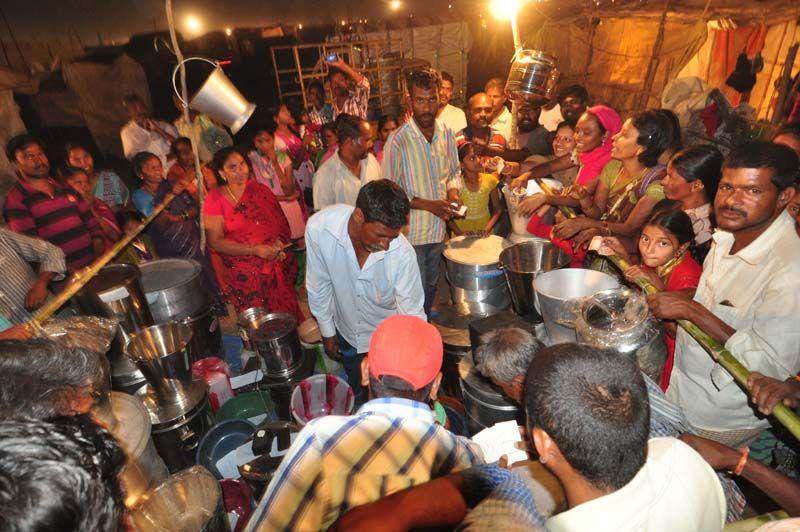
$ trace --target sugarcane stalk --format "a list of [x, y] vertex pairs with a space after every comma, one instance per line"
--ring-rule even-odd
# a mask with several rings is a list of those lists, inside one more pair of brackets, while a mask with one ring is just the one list
[[126, 235], [111, 248], [89, 266], [77, 273], [64, 289], [37, 311], [30, 325], [34, 330], [38, 330], [38, 326], [51, 316], [74, 295], [90, 281], [92, 277], [96, 274], [143, 231], [147, 225], [155, 219], [171, 202], [176, 197], [171, 191], [165, 197], [163, 201], [154, 207], [153, 212], [135, 229]]
[[[534, 178], [534, 180], [541, 189], [546, 195], [555, 195], [555, 194], [551, 187], [545, 183], [542, 178]], [[571, 208], [567, 206], [558, 206], [559, 211], [568, 219], [572, 219], [577, 217], [576, 212]]]
[[[676, 322], [705, 349], [712, 357], [718, 363], [733, 376], [736, 381], [749, 393], [750, 389], [747, 382], [751, 372], [728, 350], [719, 342], [689, 320], [681, 319]], [[780, 403], [773, 410], [772, 415], [800, 441], [800, 419], [794, 411]], [[647, 294], [653, 294], [661, 291], [646, 278], [640, 277], [634, 280], [638, 286]], [[611, 255], [606, 257], [618, 268], [623, 272], [632, 266], [625, 259], [617, 255]]]

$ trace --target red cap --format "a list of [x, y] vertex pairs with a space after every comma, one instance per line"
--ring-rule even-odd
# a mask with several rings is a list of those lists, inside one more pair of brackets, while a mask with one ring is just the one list
[[394, 315], [381, 322], [372, 334], [368, 355], [369, 371], [373, 377], [378, 378], [387, 375], [402, 379], [410, 384], [417, 390], [432, 382], [441, 369], [443, 356], [443, 345], [441, 336], [436, 327], [415, 316], [401, 315]]

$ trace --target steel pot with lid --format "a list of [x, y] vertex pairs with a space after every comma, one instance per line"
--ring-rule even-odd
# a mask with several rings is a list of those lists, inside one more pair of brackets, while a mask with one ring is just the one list
[[147, 299], [151, 313], [155, 322], [160, 323], [177, 318], [184, 318], [196, 316], [209, 307], [210, 298], [201, 281], [202, 273], [202, 267], [198, 262], [188, 259], [169, 258], [150, 261], [140, 265], [141, 275], [141, 284]]
[[662, 324], [650, 314], [645, 296], [641, 292], [628, 288], [617, 288], [597, 292], [582, 301], [575, 323], [578, 340], [598, 348], [612, 350], [622, 355], [632, 357], [642, 371], [658, 384], [667, 356], [667, 349]]
[[446, 276], [450, 286], [451, 299], [460, 312], [467, 314], [487, 316], [503, 310], [509, 306], [510, 300], [502, 271], [498, 267], [500, 252], [512, 244], [507, 240], [495, 235], [483, 237], [458, 236], [446, 242], [443, 254], [446, 260]]
[[531, 105], [540, 106], [550, 100], [559, 77], [559, 72], [556, 66], [556, 58], [544, 52], [536, 50], [520, 50], [515, 54], [505, 87], [506, 93], [511, 100], [519, 104], [526, 103]]
[[252, 334], [250, 340], [255, 350], [263, 359], [265, 363], [267, 376], [283, 377], [291, 375], [295, 370], [301, 366], [303, 359], [302, 350], [297, 330], [298, 323], [295, 317], [287, 313], [272, 313], [265, 316], [263, 320]]

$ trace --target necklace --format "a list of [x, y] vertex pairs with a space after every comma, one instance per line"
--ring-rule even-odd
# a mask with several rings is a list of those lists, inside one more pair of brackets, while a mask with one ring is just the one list
[[232, 200], [234, 205], [238, 204], [239, 201], [244, 192], [244, 191], [240, 194], [238, 198], [235, 196], [230, 188], [230, 186], [224, 186], [225, 190], [229, 196]]

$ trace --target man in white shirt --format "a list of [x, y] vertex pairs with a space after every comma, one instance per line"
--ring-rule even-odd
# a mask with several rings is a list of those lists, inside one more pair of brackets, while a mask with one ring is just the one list
[[511, 127], [512, 125], [512, 116], [506, 105], [507, 98], [505, 92], [505, 81], [501, 78], [491, 78], [485, 85], [485, 92], [490, 98], [492, 105], [492, 114], [490, 117], [490, 127], [501, 135], [505, 140], [507, 145], [511, 139], [512, 133]]
[[611, 351], [600, 351], [578, 344], [563, 344], [539, 351], [529, 367], [526, 380], [525, 398], [529, 432], [541, 463], [559, 479], [564, 488], [569, 509], [547, 519], [546, 527], [550, 532], [607, 531], [721, 531], [725, 523], [726, 505], [724, 494], [716, 474], [698, 453], [676, 438], [648, 438], [649, 417], [648, 396], [643, 378], [634, 361]]
[[409, 200], [401, 188], [387, 179], [369, 182], [360, 191], [354, 206], [334, 205], [309, 218], [305, 234], [307, 253], [306, 285], [310, 310], [318, 322], [326, 353], [333, 359], [342, 360], [358, 404], [365, 399], [359, 376], [361, 359], [368, 350], [371, 336], [378, 324], [386, 318], [396, 314], [411, 315], [426, 319], [423, 309], [424, 295], [415, 251], [401, 231], [408, 219], [410, 208]]
[[[758, 142], [742, 146], [732, 151], [726, 159], [714, 203], [714, 211], [718, 227], [693, 299], [684, 298], [677, 292], [666, 292], [650, 296], [650, 307], [657, 317], [669, 320], [686, 319], [693, 322], [725, 347], [750, 370], [781, 380], [800, 372], [800, 264], [800, 243], [791, 216], [783, 210], [795, 194], [794, 183], [797, 175], [798, 157], [790, 148], [770, 143]], [[748, 395], [712, 357], [684, 331], [679, 329], [676, 340], [675, 363], [666, 397], [683, 408], [690, 423], [697, 428], [700, 435], [737, 448], [753, 440], [770, 423], [750, 406]]]
[[373, 130], [369, 122], [351, 115], [341, 114], [335, 122], [336, 134], [340, 143], [336, 153], [320, 166], [313, 178], [313, 203], [316, 211], [335, 204], [346, 204], [354, 207], [359, 191], [364, 184], [381, 178], [381, 167], [372, 153], [373, 139]]
[[437, 114], [437, 120], [451, 130], [456, 134], [467, 127], [467, 120], [464, 110], [450, 104], [453, 95], [454, 85], [454, 80], [451, 74], [443, 71], [440, 73], [441, 83], [439, 91], [439, 110]]
[[137, 94], [129, 94], [123, 98], [123, 104], [131, 121], [121, 128], [120, 135], [125, 157], [131, 159], [140, 152], [149, 152], [154, 154], [161, 160], [163, 168], [167, 170], [169, 166], [168, 161], [171, 157], [171, 143], [180, 136], [174, 126], [166, 122], [150, 118], [148, 109], [143, 100]]

